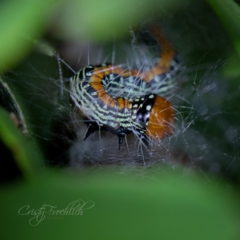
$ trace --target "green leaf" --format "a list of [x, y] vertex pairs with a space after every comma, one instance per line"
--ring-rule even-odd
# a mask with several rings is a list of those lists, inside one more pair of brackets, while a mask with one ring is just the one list
[[219, 0], [207, 0], [210, 5], [217, 15], [218, 17], [222, 22], [225, 28], [229, 34], [232, 39], [232, 41], [239, 56], [240, 56], [240, 23], [239, 25], [240, 19], [240, 8], [238, 4], [235, 1], [231, 0], [223, 0], [225, 1]]
[[39, 1], [35, 0], [31, 1], [25, 0], [17, 1], [19, 0], [8, 0], [1, 4], [0, 13], [0, 29], [1, 33], [0, 44], [1, 51], [0, 58], [0, 70], [3, 70], [11, 66], [21, 59], [24, 54], [28, 51], [31, 45], [31, 41], [26, 41], [26, 38], [30, 38], [34, 39], [42, 32], [45, 22], [48, 17], [46, 10], [46, 6], [53, 1], [51, 0], [45, 0]]
[[186, 1], [182, 0], [180, 1], [174, 0], [171, 1], [167, 0], [157, 0], [159, 1], [151, 0], [123, 0], [119, 1], [105, 0], [85, 0], [79, 1], [74, 0], [70, 0], [63, 2], [55, 7], [53, 14], [56, 28], [52, 30], [58, 35], [65, 39], [75, 39], [77, 40], [82, 39], [94, 41], [108, 41], [122, 36], [128, 34], [129, 27], [133, 27], [141, 21], [145, 21], [147, 18], [158, 17], [162, 14], [175, 9], [180, 6]]
[[[32, 140], [28, 139], [20, 133], [19, 129], [15, 126], [9, 115], [1, 108], [0, 109], [0, 140], [10, 151], [12, 153], [13, 159], [23, 175], [26, 179], [29, 179], [33, 177], [34, 173], [34, 169], [38, 166], [39, 166], [39, 160], [36, 154], [37, 149]], [[2, 161], [12, 161], [12, 159], [6, 159], [3, 155], [1, 158]], [[11, 172], [8, 173], [11, 174]]]
[[[164, 173], [158, 169], [158, 173], [148, 170], [144, 173], [142, 177], [137, 177], [127, 173], [123, 175], [111, 174], [107, 171], [96, 171], [79, 172], [79, 176], [74, 177], [70, 175], [53, 173], [39, 179], [27, 185], [22, 184], [3, 192], [0, 203], [2, 235], [2, 239], [23, 239], [27, 237], [31, 239], [106, 239], [158, 239], [211, 240], [215, 239], [224, 240], [237, 239], [236, 235], [238, 231], [237, 218], [239, 211], [231, 192], [226, 186], [218, 185], [214, 182], [210, 183], [205, 179], [189, 176], [178, 176], [174, 174]], [[75, 206], [80, 203], [77, 211], [72, 209], [75, 201]], [[80, 209], [84, 202], [89, 209]], [[55, 210], [63, 210], [61, 214]]]

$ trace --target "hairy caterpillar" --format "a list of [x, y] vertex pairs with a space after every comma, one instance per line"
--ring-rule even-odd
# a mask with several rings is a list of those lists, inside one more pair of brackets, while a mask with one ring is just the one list
[[160, 59], [156, 65], [147, 71], [124, 69], [123, 65], [114, 66], [110, 64], [105, 64], [93, 66], [89, 65], [80, 70], [70, 81], [70, 100], [75, 110], [81, 115], [88, 127], [87, 133], [85, 135], [84, 140], [92, 133], [98, 130], [105, 130], [117, 135], [119, 139], [119, 149], [124, 137], [129, 133], [133, 132], [143, 141], [147, 143], [149, 139], [159, 140], [169, 134], [173, 131], [174, 115], [174, 111], [170, 103], [165, 97], [169, 96], [174, 88], [179, 70], [179, 64], [176, 53], [169, 42], [162, 36], [160, 29], [156, 26], [152, 26], [151, 31], [152, 35], [157, 41], [161, 49]]

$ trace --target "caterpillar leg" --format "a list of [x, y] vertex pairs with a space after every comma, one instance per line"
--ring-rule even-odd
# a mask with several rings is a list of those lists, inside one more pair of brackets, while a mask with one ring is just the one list
[[88, 127], [83, 140], [84, 141], [93, 133], [98, 130], [99, 130], [99, 126], [94, 122], [84, 122], [86, 123]]
[[111, 131], [113, 134], [114, 134], [118, 136], [119, 142], [118, 140], [119, 146], [119, 148], [118, 148], [120, 151], [120, 148], [124, 138], [125, 138], [125, 136], [131, 132], [129, 129], [122, 127], [118, 127], [117, 129], [113, 129], [109, 128], [105, 130]]
[[120, 150], [121, 145], [125, 136], [126, 135], [118, 135], [119, 141], [119, 146], [118, 150]]

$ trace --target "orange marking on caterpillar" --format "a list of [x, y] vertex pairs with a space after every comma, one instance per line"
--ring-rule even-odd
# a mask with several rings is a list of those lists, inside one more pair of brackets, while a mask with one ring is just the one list
[[156, 140], [163, 138], [167, 135], [171, 134], [173, 130], [174, 116], [174, 111], [171, 105], [171, 103], [164, 98], [159, 96], [156, 96], [154, 104], [151, 110], [149, 119], [146, 131], [146, 135]]

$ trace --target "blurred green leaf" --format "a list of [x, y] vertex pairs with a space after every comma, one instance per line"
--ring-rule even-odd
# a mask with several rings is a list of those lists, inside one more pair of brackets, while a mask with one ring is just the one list
[[223, 0], [225, 1], [219, 0], [207, 0], [210, 5], [217, 15], [218, 17], [222, 22], [225, 28], [231, 37], [236, 50], [237, 52], [240, 57], [240, 8], [238, 4], [233, 0]]
[[46, 10], [46, 8], [53, 0], [32, 1], [24, 0], [19, 1], [17, 0], [10, 0], [1, 3], [0, 14], [0, 35], [1, 33], [0, 42], [1, 49], [0, 52], [0, 70], [8, 68], [21, 59], [21, 58], [28, 50], [30, 48], [31, 42], [25, 40], [29, 37], [33, 39], [41, 34], [45, 22], [48, 17]]
[[173, 10], [182, 5], [185, 0], [178, 1], [176, 0], [161, 0], [157, 1], [153, 0], [124, 0], [120, 1], [104, 0], [83, 0], [79, 1], [73, 0], [68, 0], [58, 5], [54, 11], [56, 26], [55, 33], [65, 39], [84, 39], [98, 41], [108, 41], [127, 34], [130, 26], [134, 27], [141, 20], [145, 21], [149, 17], [158, 17], [162, 14], [168, 12], [169, 10]]
[[[209, 182], [199, 177], [170, 175], [159, 171], [156, 175], [156, 168], [154, 172], [149, 170], [141, 177], [131, 177], [127, 173], [121, 176], [105, 171], [94, 171], [80, 172], [80, 176], [74, 177], [69, 175], [52, 173], [47, 177], [43, 177], [27, 185], [19, 185], [7, 191], [2, 191], [3, 195], [0, 202], [2, 239], [23, 239], [27, 236], [31, 239], [107, 239], [158, 239], [211, 240], [215, 239], [222, 240], [236, 239], [236, 235], [238, 230], [237, 223], [238, 208], [232, 197], [232, 193], [224, 186]], [[64, 213], [60, 215], [52, 214], [51, 210], [61, 210], [66, 208], [71, 209], [69, 204], [80, 199], [92, 206], [88, 210], [83, 210], [82, 215], [77, 214], [73, 215]], [[32, 211], [38, 211], [42, 207], [42, 212], [38, 215]], [[9, 232], [10, 225], [13, 230]]]
[[[226, 63], [226, 64], [222, 70], [223, 74], [227, 77], [232, 78], [238, 78], [240, 75], [240, 54], [239, 56], [236, 52], [232, 52], [234, 53], [231, 53]], [[238, 83], [238, 79], [236, 79], [236, 84]]]
[[[24, 176], [24, 177], [28, 179], [32, 177], [34, 173], [34, 169], [39, 163], [35, 151], [37, 150], [34, 146], [34, 142], [31, 142], [24, 137], [13, 123], [9, 116], [4, 110], [0, 108], [0, 141], [4, 143], [7, 148], [12, 152], [12, 155], [17, 165], [21, 171]], [[0, 158], [4, 161], [12, 161], [12, 159], [6, 159], [4, 155]], [[4, 169], [1, 170], [4, 171]], [[8, 173], [11, 174], [11, 172]], [[3, 164], [2, 167], [4, 166]]]

